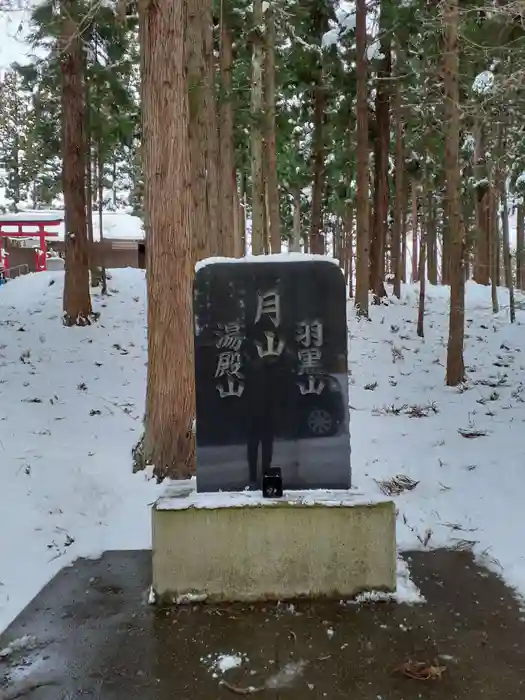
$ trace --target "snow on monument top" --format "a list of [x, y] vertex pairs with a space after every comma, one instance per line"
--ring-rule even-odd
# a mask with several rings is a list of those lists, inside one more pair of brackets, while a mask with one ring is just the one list
[[203, 268], [213, 264], [224, 263], [256, 263], [303, 262], [320, 261], [329, 262], [339, 266], [339, 262], [337, 259], [318, 254], [308, 254], [293, 252], [289, 253], [285, 253], [262, 255], [250, 255], [240, 258], [218, 257], [212, 257], [201, 260], [194, 267], [196, 272]]
[[371, 494], [352, 489], [328, 490], [324, 489], [293, 491], [285, 491], [282, 498], [264, 498], [261, 491], [213, 492], [197, 492], [195, 479], [177, 482], [173, 482], [166, 486], [164, 492], [155, 503], [155, 509], [163, 510], [212, 509], [262, 507], [279, 506], [285, 504], [298, 507], [353, 507], [390, 502], [391, 499], [381, 495]]

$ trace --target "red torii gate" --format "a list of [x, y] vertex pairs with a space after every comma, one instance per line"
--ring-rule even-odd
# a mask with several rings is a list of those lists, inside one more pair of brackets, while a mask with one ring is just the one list
[[[39, 247], [35, 252], [35, 261], [36, 271], [45, 271], [47, 267], [47, 249], [46, 238], [59, 238], [57, 229], [63, 221], [63, 217], [54, 213], [41, 213], [36, 212], [0, 215], [0, 269], [8, 269], [8, 254], [5, 243], [6, 238], [21, 238], [26, 239], [39, 238]], [[48, 230], [52, 227], [56, 230]]]

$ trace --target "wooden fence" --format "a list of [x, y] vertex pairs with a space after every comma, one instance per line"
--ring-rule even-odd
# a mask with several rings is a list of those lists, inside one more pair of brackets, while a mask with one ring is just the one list
[[[145, 262], [144, 243], [140, 241], [121, 239], [116, 239], [93, 243], [91, 249], [92, 261], [95, 265], [110, 268], [123, 268], [128, 267], [145, 269]], [[13, 245], [8, 242], [9, 267], [15, 267], [21, 265], [27, 265], [32, 272], [36, 271], [35, 254], [33, 248], [23, 248]], [[49, 248], [63, 256], [65, 243], [62, 241], [49, 242]]]

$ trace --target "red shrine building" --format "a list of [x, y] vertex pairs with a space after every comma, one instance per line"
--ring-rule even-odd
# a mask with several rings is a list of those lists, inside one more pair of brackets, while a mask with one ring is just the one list
[[47, 239], [58, 240], [58, 230], [63, 221], [63, 217], [59, 213], [47, 212], [33, 212], [27, 213], [21, 212], [14, 214], [8, 214], [0, 215], [0, 271], [9, 272], [9, 255], [7, 243], [7, 239], [24, 241], [26, 246], [34, 241], [33, 245], [35, 258], [35, 268], [37, 272], [47, 270]]

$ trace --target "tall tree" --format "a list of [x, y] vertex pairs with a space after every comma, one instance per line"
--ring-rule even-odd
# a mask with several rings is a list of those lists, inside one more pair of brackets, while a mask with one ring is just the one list
[[370, 252], [370, 288], [374, 293], [374, 303], [379, 303], [380, 299], [387, 295], [384, 283], [384, 271], [389, 195], [389, 181], [388, 176], [390, 144], [390, 94], [391, 72], [391, 38], [386, 20], [385, 0], [381, 4], [379, 28], [380, 35], [381, 59], [377, 77], [375, 108], [376, 122], [376, 134], [374, 162], [375, 171], [374, 186], [374, 213]]
[[264, 55], [264, 25], [263, 4], [262, 0], [254, 0], [253, 5], [252, 58], [251, 116], [251, 149], [252, 207], [252, 254], [262, 254], [265, 249], [266, 234], [265, 225], [265, 189], [263, 159], [264, 95], [263, 73]]
[[369, 197], [368, 108], [368, 92], [367, 88], [368, 68], [366, 49], [367, 40], [366, 31], [366, 0], [357, 0], [356, 5], [357, 80], [357, 233], [356, 282], [355, 305], [358, 315], [368, 317], [369, 265]]
[[276, 90], [275, 81], [276, 76], [275, 63], [275, 52], [276, 36], [275, 15], [273, 5], [269, 3], [266, 9], [266, 32], [265, 91], [266, 113], [267, 124], [266, 133], [267, 163], [267, 185], [270, 232], [270, 245], [272, 253], [279, 253], [281, 249], [280, 215], [277, 164], [276, 122], [275, 113]]
[[517, 233], [516, 252], [516, 286], [522, 290], [525, 288], [525, 209], [524, 205], [521, 201], [517, 206], [516, 217], [516, 229]]
[[[323, 223], [324, 217], [323, 207], [325, 196], [325, 188], [326, 172], [325, 164], [326, 152], [326, 118], [328, 78], [325, 69], [325, 51], [313, 53], [311, 66], [312, 80], [313, 121], [312, 150], [313, 181], [312, 186], [310, 245], [310, 252], [316, 254], [325, 254], [325, 239]], [[322, 37], [328, 28], [328, 8], [325, 0], [314, 0], [311, 4], [312, 16], [311, 20], [314, 40], [321, 43]]]
[[63, 323], [68, 326], [89, 324], [92, 311], [89, 284], [89, 249], [86, 219], [85, 165], [84, 104], [85, 95], [83, 70], [84, 62], [80, 21], [77, 15], [77, 3], [73, 0], [62, 0], [61, 5], [62, 32], [60, 45], [61, 53], [62, 88], [62, 131], [63, 185], [65, 216], [65, 271], [63, 301]]
[[492, 310], [495, 315], [499, 312], [498, 286], [499, 284], [499, 257], [500, 241], [497, 211], [497, 202], [495, 189], [492, 186], [489, 190], [489, 214], [488, 212], [490, 231], [490, 272], [491, 290]]
[[94, 288], [99, 287], [101, 282], [101, 268], [96, 264], [95, 257], [96, 250], [94, 244], [93, 209], [93, 183], [92, 160], [91, 156], [92, 152], [92, 140], [90, 110], [90, 80], [86, 70], [85, 79], [85, 129], [86, 165], [86, 212], [89, 252], [89, 260], [91, 279], [91, 286]]
[[419, 205], [418, 201], [419, 185], [419, 181], [417, 171], [412, 174], [410, 185], [411, 193], [411, 211], [412, 233], [412, 249], [411, 272], [411, 282], [413, 283], [418, 281], [419, 277], [419, 272], [418, 253], [419, 249], [418, 232], [419, 216], [418, 218]]
[[192, 296], [193, 265], [191, 251], [191, 180], [188, 129], [189, 112], [185, 64], [186, 0], [159, 2], [155, 0], [139, 0], [139, 15], [141, 42], [144, 171], [146, 184], [145, 201], [147, 216], [148, 367], [143, 462], [153, 464], [158, 479], [168, 476], [175, 478], [186, 477], [194, 471], [195, 451], [193, 425], [195, 404], [193, 367]]
[[319, 58], [320, 64], [313, 91], [313, 104], [314, 124], [312, 153], [313, 169], [312, 206], [310, 240], [310, 253], [325, 254], [325, 240], [323, 230], [323, 197], [325, 181], [325, 148], [324, 144], [325, 132], [324, 123], [325, 119], [326, 90], [322, 68], [322, 58]]
[[490, 188], [486, 165], [485, 144], [485, 130], [482, 121], [478, 116], [475, 125], [474, 136], [475, 140], [474, 159], [474, 171], [476, 179], [475, 196], [475, 214], [476, 228], [475, 235], [474, 280], [480, 284], [489, 285], [490, 239], [489, 203], [490, 197]]
[[510, 248], [510, 242], [508, 201], [506, 179], [502, 178], [500, 186], [501, 188], [501, 214], [502, 228], [503, 252], [505, 275], [505, 283], [509, 292], [509, 300], [510, 322], [514, 324], [516, 315], [515, 312], [515, 304], [514, 285], [512, 273], [512, 258]]
[[464, 306], [465, 284], [464, 261], [464, 235], [460, 207], [460, 174], [459, 151], [460, 115], [458, 29], [459, 17], [458, 0], [446, 0], [444, 7], [445, 40], [444, 55], [444, 76], [446, 123], [445, 152], [446, 186], [449, 231], [451, 252], [450, 257], [450, 310], [447, 355], [446, 384], [450, 386], [454, 386], [464, 381], [464, 361], [463, 356], [464, 334]]
[[227, 239], [234, 231], [233, 250], [223, 252], [237, 256], [242, 256], [244, 249], [241, 240], [241, 233], [238, 221], [236, 184], [234, 154], [234, 119], [232, 86], [233, 54], [232, 38], [226, 9], [222, 2], [220, 21], [220, 77], [219, 110], [219, 189], [222, 238]]
[[207, 169], [206, 190], [207, 214], [211, 238], [216, 243], [212, 247], [212, 253], [227, 255], [233, 255], [233, 230], [223, 230], [220, 208], [219, 164], [220, 152], [218, 119], [215, 83], [216, 83], [212, 9], [212, 0], [204, 1], [202, 25], [203, 31], [204, 81], [204, 91], [205, 101], [203, 107], [206, 120], [206, 165]]
[[426, 224], [426, 246], [428, 278], [429, 282], [435, 286], [438, 282], [437, 263], [438, 259], [437, 240], [436, 206], [434, 196], [434, 187], [433, 180], [430, 176], [428, 183], [427, 201]]
[[[103, 205], [104, 201], [103, 192], [104, 181], [103, 176], [104, 171], [103, 166], [103, 149], [100, 140], [97, 145], [97, 157], [96, 161], [97, 173], [97, 208], [99, 233], [100, 249], [102, 252], [104, 249], [104, 237], [103, 214]], [[100, 269], [101, 292], [103, 295], [107, 295], [107, 275], [105, 267], [103, 263]]]
[[15, 71], [7, 71], [0, 82], [0, 99], [2, 106], [0, 117], [0, 161], [3, 167], [0, 182], [5, 188], [5, 196], [10, 205], [10, 209], [14, 212], [18, 211], [19, 205], [22, 199], [22, 164], [24, 148], [23, 139], [24, 123], [29, 116], [25, 107], [21, 94], [19, 77]]
[[418, 336], [422, 338], [424, 337], [424, 325], [425, 305], [426, 283], [426, 251], [427, 247], [426, 242], [426, 234], [422, 229], [420, 238], [419, 261], [419, 266], [418, 273], [420, 289], [419, 290], [419, 299], [418, 312], [417, 327], [416, 331]]
[[186, 41], [186, 57], [188, 73], [190, 158], [192, 178], [191, 183], [191, 191], [193, 202], [192, 220], [193, 224], [193, 236], [194, 262], [218, 253], [218, 242], [212, 231], [207, 204], [208, 174], [207, 167], [208, 156], [207, 103], [206, 66], [204, 52], [204, 29], [206, 0], [188, 0], [188, 7]]
[[403, 220], [406, 215], [403, 209], [405, 199], [404, 194], [403, 172], [404, 160], [403, 137], [403, 121], [401, 111], [401, 55], [400, 49], [396, 45], [396, 79], [394, 85], [393, 113], [395, 124], [395, 146], [394, 167], [395, 192], [393, 218], [392, 245], [392, 261], [394, 276], [393, 292], [397, 298], [401, 298], [401, 282], [404, 278], [403, 265], [404, 260], [402, 242]]

